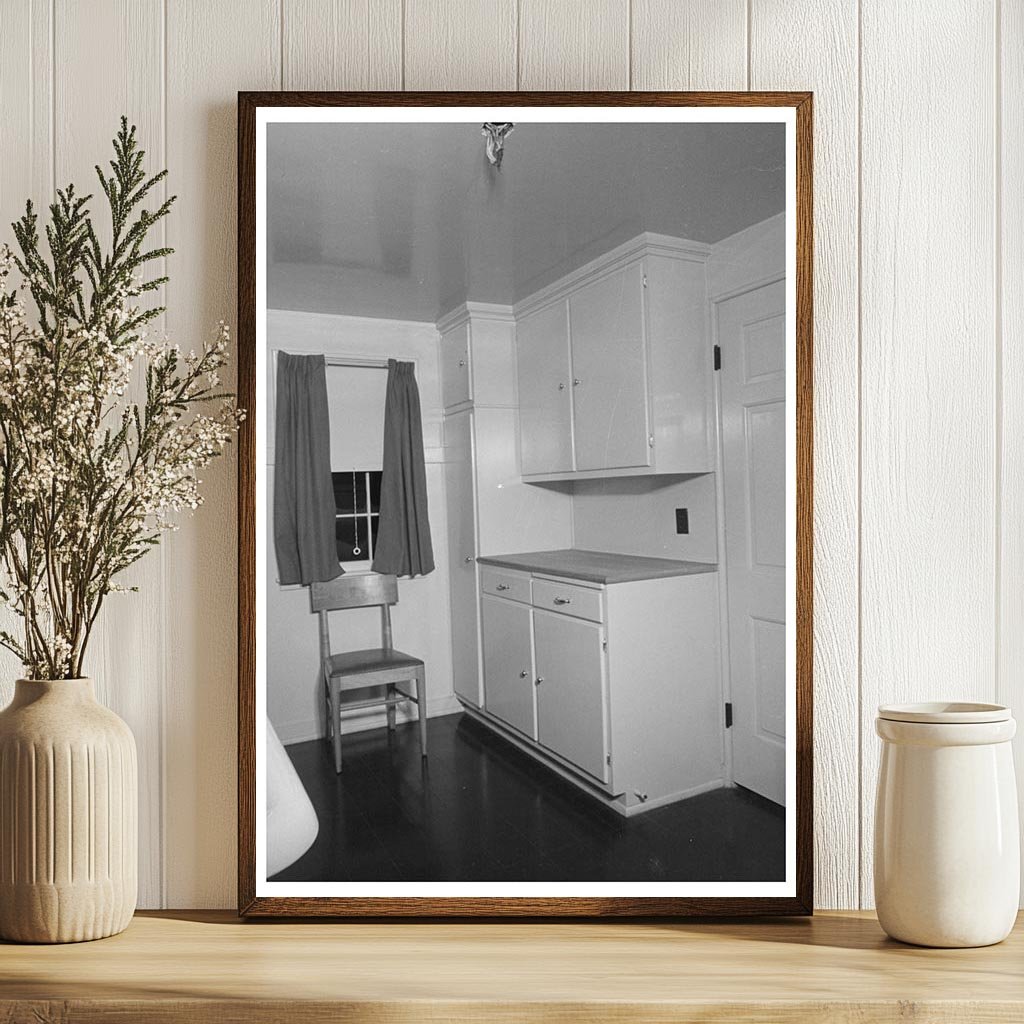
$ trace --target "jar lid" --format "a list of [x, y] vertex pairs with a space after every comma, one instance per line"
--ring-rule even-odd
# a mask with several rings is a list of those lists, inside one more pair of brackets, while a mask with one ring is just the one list
[[878, 708], [878, 717], [884, 720], [932, 724], [980, 724], [1007, 721], [1011, 719], [1011, 711], [1007, 706], [991, 703], [965, 702], [923, 702], [917, 703], [883, 705]]

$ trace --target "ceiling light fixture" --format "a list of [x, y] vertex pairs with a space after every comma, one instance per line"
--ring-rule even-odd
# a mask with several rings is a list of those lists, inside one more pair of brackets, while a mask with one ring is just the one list
[[487, 159], [491, 165], [500, 170], [503, 157], [505, 137], [514, 130], [514, 123], [499, 123], [489, 122], [482, 125], [482, 134], [486, 138], [485, 147]]

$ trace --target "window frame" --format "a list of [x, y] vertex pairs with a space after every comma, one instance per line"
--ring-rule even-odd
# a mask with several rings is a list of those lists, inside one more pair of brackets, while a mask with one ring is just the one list
[[[366, 511], [362, 512], [343, 513], [338, 511], [337, 502], [335, 506], [335, 524], [340, 519], [360, 520], [366, 524], [365, 556], [349, 560], [338, 559], [339, 564], [345, 573], [373, 572], [371, 568], [375, 551], [373, 535], [373, 520], [376, 519], [378, 528], [380, 515], [379, 500], [380, 487], [377, 488], [378, 498], [376, 509], [373, 503], [373, 490], [371, 474], [382, 475], [382, 469], [354, 469], [332, 469], [332, 486], [335, 477], [355, 475], [361, 478]], [[358, 509], [359, 503], [357, 492], [353, 490], [353, 504]]]

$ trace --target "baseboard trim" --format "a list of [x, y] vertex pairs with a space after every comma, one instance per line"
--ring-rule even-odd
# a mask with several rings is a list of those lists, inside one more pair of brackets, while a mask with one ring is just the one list
[[521, 736], [485, 710], [464, 702], [462, 706], [465, 713], [497, 735], [574, 785], [587, 795], [620, 813], [624, 813], [614, 794], [596, 780], [592, 781], [583, 775], [564, 765], [554, 755], [550, 754], [542, 747]]
[[621, 807], [620, 813], [627, 817], [634, 817], [651, 810], [721, 788], [725, 788], [726, 784], [724, 779], [715, 779], [690, 788], [645, 801]]
[[[325, 738], [323, 728], [319, 724], [312, 730], [308, 723], [286, 723], [280, 727], [275, 726], [282, 744], [286, 746]], [[362, 715], [357, 718], [342, 718], [342, 736], [380, 728], [386, 727], [386, 712], [382, 710]], [[451, 694], [427, 700], [427, 718], [441, 717], [461, 712], [462, 706], [455, 694]], [[397, 721], [401, 723], [414, 721], [416, 717], [415, 705], [407, 704], [397, 708]]]
[[624, 817], [630, 818], [664, 806], [726, 786], [725, 778], [716, 778], [685, 789], [642, 802], [624, 792], [616, 793], [572, 770], [543, 748], [522, 737], [486, 711], [463, 701], [462, 707], [466, 714], [502, 738], [577, 787], [581, 792]]

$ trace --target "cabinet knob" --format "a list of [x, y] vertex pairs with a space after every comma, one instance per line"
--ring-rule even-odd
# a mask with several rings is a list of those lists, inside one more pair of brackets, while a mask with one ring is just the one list
[[558, 390], [563, 391], [565, 390], [565, 383], [563, 382], [559, 382], [558, 386]]
[[519, 677], [522, 678], [526, 678], [528, 674], [525, 670], [524, 670], [519, 673]]
[[567, 605], [571, 603], [571, 599], [567, 598], [557, 597], [552, 600], [555, 605]]
[[465, 360], [461, 358], [458, 362], [458, 365], [460, 368], [465, 366]]
[[577, 378], [573, 378], [573, 384], [574, 386], [578, 386], [582, 383], [581, 379]]
[[464, 562], [468, 564], [473, 562], [473, 557], [471, 556], [467, 556], [464, 558]]
[[510, 589], [509, 585], [501, 583], [503, 584], [497, 584], [496, 589], [498, 591], [506, 591]]
[[537, 685], [541, 684], [545, 681], [543, 677], [537, 677], [535, 681]]

